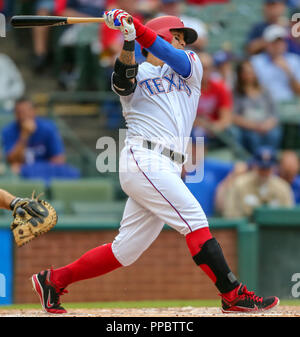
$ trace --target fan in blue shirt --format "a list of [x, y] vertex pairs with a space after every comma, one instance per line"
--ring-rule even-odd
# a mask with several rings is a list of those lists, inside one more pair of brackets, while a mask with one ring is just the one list
[[2, 142], [4, 153], [8, 162], [10, 163], [14, 171], [18, 172], [23, 164], [31, 164], [39, 162], [48, 162], [56, 164], [61, 164], [65, 162], [64, 147], [61, 137], [56, 126], [51, 120], [44, 118], [36, 117], [35, 109], [31, 101], [25, 98], [21, 98], [16, 104], [15, 110], [16, 120], [4, 127], [2, 131]]
[[299, 72], [300, 66], [300, 57], [295, 54], [287, 52], [287, 45], [285, 40], [287, 36], [287, 30], [281, 26], [277, 25], [270, 25], [264, 32], [263, 36], [266, 43], [266, 48], [265, 52], [251, 57], [251, 63], [254, 69], [260, 83], [269, 93], [273, 98], [275, 102], [291, 101], [300, 96], [300, 76]]
[[257, 23], [252, 26], [248, 34], [246, 43], [248, 54], [255, 54], [263, 51], [265, 47], [265, 42], [263, 38], [263, 34], [265, 29], [270, 25], [275, 24], [279, 24], [285, 16], [286, 8], [286, 4], [285, 0], [263, 0], [262, 11], [263, 16], [262, 21]]

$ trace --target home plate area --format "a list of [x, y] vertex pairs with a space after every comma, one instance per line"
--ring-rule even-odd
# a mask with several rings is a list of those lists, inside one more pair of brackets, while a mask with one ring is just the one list
[[122, 308], [106, 309], [70, 309], [68, 313], [59, 315], [49, 314], [40, 310], [32, 309], [0, 309], [0, 316], [3, 317], [242, 317], [300, 317], [300, 307], [294, 306], [280, 306], [269, 311], [254, 313], [240, 313], [224, 314], [219, 307], [197, 307], [149, 308], [130, 308], [126, 309]]

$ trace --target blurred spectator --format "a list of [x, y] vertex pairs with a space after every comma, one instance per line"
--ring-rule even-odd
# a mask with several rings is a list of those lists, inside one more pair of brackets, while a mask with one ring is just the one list
[[[39, 74], [46, 69], [49, 60], [49, 56], [48, 54], [49, 50], [48, 46], [49, 42], [49, 34], [50, 30], [49, 27], [33, 27], [33, 53], [34, 51], [33, 60], [33, 70]], [[55, 0], [37, 0], [35, 6], [36, 11], [36, 15], [46, 16], [53, 15], [55, 8]]]
[[232, 113], [233, 105], [232, 94], [230, 90], [223, 81], [219, 79], [217, 80], [212, 77], [213, 69], [213, 60], [210, 54], [204, 53], [200, 53], [199, 55], [203, 68], [203, 74], [201, 90], [201, 95], [198, 106], [196, 119], [193, 128], [192, 135], [195, 137], [206, 136], [208, 143], [213, 141], [214, 136], [213, 134], [225, 131], [231, 126], [232, 120]]
[[15, 101], [19, 98], [24, 94], [25, 86], [22, 75], [11, 58], [5, 54], [0, 54], [0, 113], [8, 110], [8, 112], [12, 111]]
[[247, 172], [248, 168], [247, 164], [243, 162], [236, 162], [234, 166], [233, 170], [219, 183], [216, 190], [215, 199], [215, 209], [216, 213], [220, 215], [224, 213], [224, 209], [225, 201], [232, 186], [236, 178], [243, 174]]
[[187, 3], [193, 5], [204, 5], [215, 4], [220, 3], [218, 4], [227, 3], [231, 0], [186, 0]]
[[54, 11], [55, 15], [62, 15], [65, 10], [65, 9], [67, 5], [67, 0], [54, 0], [55, 6]]
[[296, 8], [298, 7], [299, 9], [300, 5], [300, 0], [286, 0], [286, 3], [289, 8]]
[[299, 176], [300, 170], [299, 159], [296, 152], [290, 150], [286, 150], [281, 154], [278, 167], [278, 175], [288, 183], [291, 187], [293, 192], [294, 198], [294, 200], [296, 204], [300, 204], [300, 174]]
[[[300, 11], [300, 7], [294, 9], [290, 11], [290, 32], [286, 40], [287, 44], [287, 51], [291, 53], [294, 53], [300, 56]], [[295, 14], [299, 14], [299, 15], [296, 16]]]
[[233, 89], [235, 81], [235, 77], [234, 66], [235, 56], [232, 52], [223, 50], [216, 51], [213, 56], [214, 66], [216, 70], [215, 76], [219, 76], [226, 84], [228, 88]]
[[248, 172], [241, 175], [234, 180], [232, 186], [228, 191], [224, 205], [224, 216], [229, 218], [240, 217], [251, 217], [255, 208], [262, 206], [275, 207], [290, 207], [294, 205], [292, 191], [288, 183], [276, 175], [274, 171], [276, 164], [276, 158], [275, 153], [272, 148], [266, 147], [258, 148], [253, 159], [252, 167]]
[[191, 49], [198, 53], [204, 51], [208, 43], [208, 34], [206, 26], [201, 20], [195, 17], [188, 16], [183, 14], [184, 8], [184, 0], [161, 0], [160, 13], [157, 15], [170, 15], [179, 17], [183, 21], [185, 26], [193, 28], [197, 32], [198, 36], [197, 40], [193, 44], [189, 45], [189, 49]]
[[182, 21], [183, 21], [185, 26], [192, 28], [197, 32], [198, 36], [197, 40], [193, 43], [194, 44], [189, 45], [189, 48], [197, 53], [206, 51], [205, 50], [208, 45], [209, 41], [208, 40], [208, 31], [206, 26], [200, 19], [185, 15], [181, 15], [180, 17]]
[[0, 0], [0, 12], [5, 14], [4, 15], [8, 18], [10, 17], [14, 14], [15, 4], [16, 0]]
[[[60, 37], [58, 43], [63, 55], [60, 66], [59, 83], [64, 89], [70, 89], [89, 90], [98, 89], [98, 77], [97, 70], [94, 64], [94, 60], [99, 54], [99, 41], [98, 36], [99, 24], [95, 23], [96, 24], [78, 25], [72, 25], [66, 28]], [[67, 0], [65, 8], [60, 11], [60, 15], [78, 17], [99, 17], [107, 7], [111, 0]]]
[[165, 15], [178, 16], [178, 17], [182, 14], [183, 10], [183, 5], [184, 1], [182, 0], [161, 0], [160, 3], [160, 7], [159, 11], [160, 11], [159, 15]]
[[282, 132], [278, 122], [275, 105], [273, 100], [267, 92], [263, 90], [258, 81], [252, 66], [250, 62], [246, 60], [241, 62], [237, 66], [237, 78], [234, 99], [235, 106], [234, 110], [233, 121], [236, 126], [236, 131], [237, 141], [245, 147], [249, 152], [253, 154], [257, 148], [263, 145], [272, 146], [277, 150], [281, 143], [281, 138]]
[[102, 15], [102, 11], [104, 11], [107, 5], [107, 1], [105, 0], [67, 0], [66, 7], [62, 14], [66, 16], [81, 17], [97, 17]]
[[150, 19], [154, 17], [155, 13], [157, 13], [159, 10], [161, 4], [161, 0], [139, 0], [134, 2], [136, 2], [136, 8], [140, 14], [142, 14], [145, 18], [149, 18]]
[[285, 0], [264, 0], [263, 11], [264, 21], [258, 23], [253, 26], [250, 31], [248, 37], [246, 45], [247, 46], [247, 50], [249, 54], [255, 54], [261, 52], [265, 49], [266, 42], [263, 38], [263, 33], [266, 28], [270, 25], [277, 24], [287, 26], [287, 18], [285, 17], [286, 7]]
[[252, 56], [251, 61], [260, 83], [271, 95], [276, 102], [291, 100], [300, 95], [300, 58], [298, 55], [287, 52], [287, 45], [284, 39], [287, 37], [287, 33], [286, 29], [278, 25], [270, 25], [264, 32], [263, 36], [266, 43], [266, 52]]
[[65, 162], [64, 146], [60, 135], [55, 124], [50, 120], [36, 116], [36, 110], [32, 102], [28, 99], [24, 97], [17, 101], [15, 108], [15, 120], [3, 128], [2, 133], [2, 143], [7, 162], [10, 164], [13, 172], [19, 173], [23, 164], [32, 164], [38, 162], [47, 162], [57, 164], [61, 164]]

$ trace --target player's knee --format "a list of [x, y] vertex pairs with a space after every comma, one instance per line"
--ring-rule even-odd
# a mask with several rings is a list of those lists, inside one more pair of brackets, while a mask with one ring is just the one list
[[128, 244], [121, 244], [123, 243], [117, 240], [114, 240], [112, 244], [112, 250], [116, 258], [124, 267], [128, 266], [132, 264], [139, 258], [142, 253], [142, 252], [139, 251], [135, 249], [131, 249], [134, 248]]

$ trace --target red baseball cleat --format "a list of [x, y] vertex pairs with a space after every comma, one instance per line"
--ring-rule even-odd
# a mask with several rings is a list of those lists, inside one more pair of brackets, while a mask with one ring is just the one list
[[258, 296], [253, 292], [248, 291], [245, 285], [240, 284], [237, 288], [230, 293], [230, 295], [223, 294], [219, 295], [222, 297], [222, 313], [247, 313], [254, 312], [265, 311], [269, 310], [279, 304], [279, 299], [275, 296], [263, 298]]
[[62, 314], [68, 312], [64, 308], [60, 306], [59, 297], [68, 291], [63, 289], [59, 289], [52, 283], [50, 278], [51, 276], [51, 270], [46, 270], [32, 276], [32, 280], [33, 288], [39, 297], [43, 308], [46, 312], [54, 314]]

